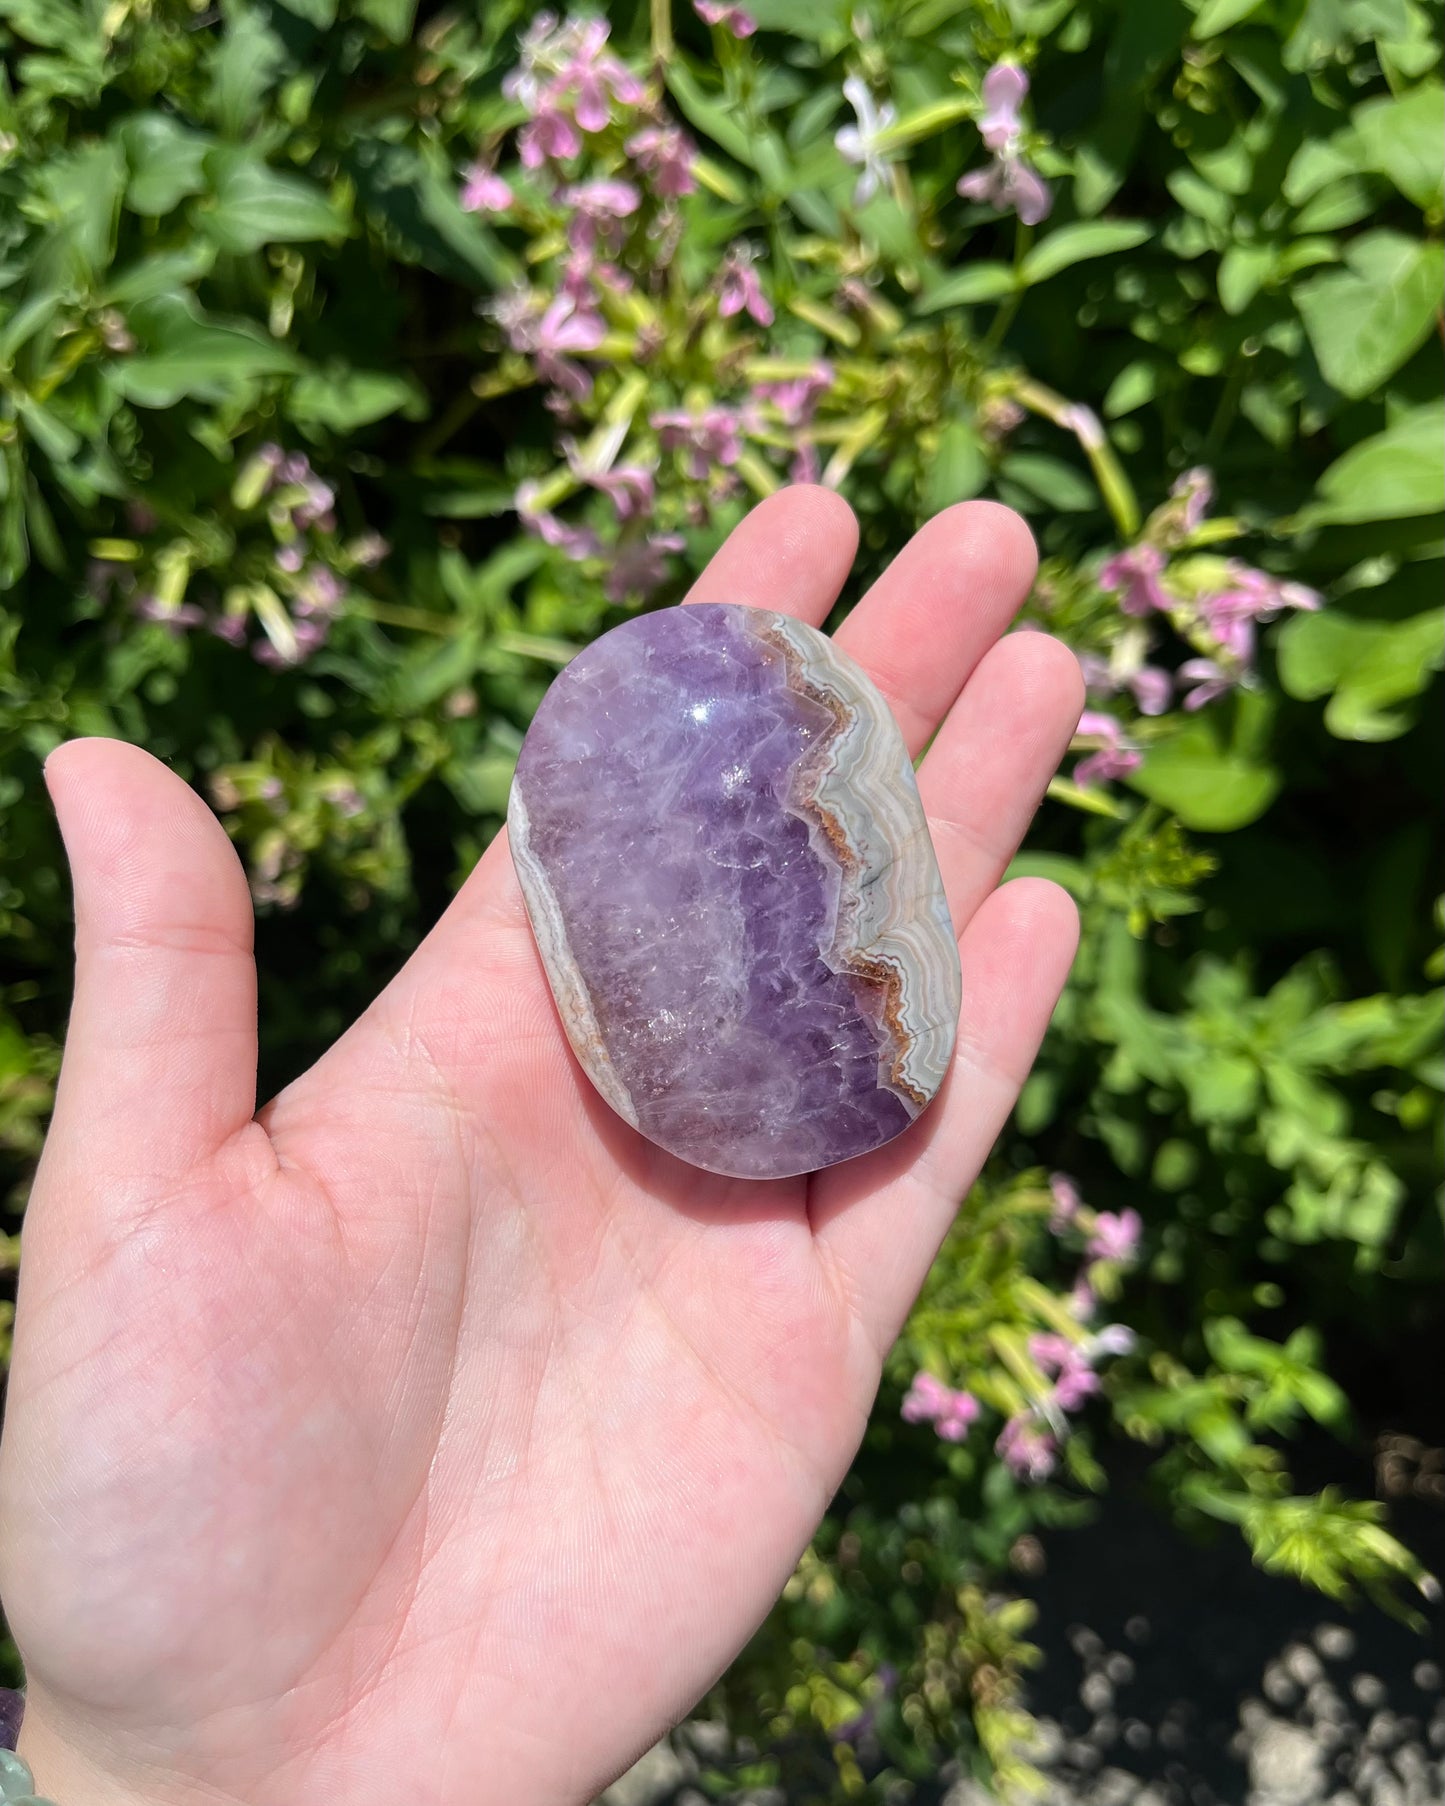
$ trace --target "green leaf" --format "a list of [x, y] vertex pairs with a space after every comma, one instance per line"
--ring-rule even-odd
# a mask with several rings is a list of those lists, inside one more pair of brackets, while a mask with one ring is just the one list
[[170, 212], [183, 198], [203, 191], [207, 186], [202, 163], [211, 138], [185, 128], [169, 116], [155, 111], [133, 114], [122, 122], [115, 132], [123, 148], [130, 174], [125, 196], [127, 206], [135, 213], [158, 218]]
[[109, 305], [125, 306], [160, 295], [188, 288], [210, 271], [217, 253], [213, 244], [194, 238], [184, 249], [146, 256], [114, 273], [102, 296]]
[[47, 290], [22, 303], [0, 327], [0, 367], [11, 365], [18, 352], [53, 320], [61, 305], [61, 296], [53, 290]]
[[32, 440], [54, 463], [67, 462], [75, 458], [81, 447], [81, 439], [70, 426], [56, 416], [51, 410], [24, 393], [16, 391], [14, 395], [14, 405]]
[[393, 44], [403, 44], [409, 40], [413, 32], [417, 0], [358, 0], [356, 10], [359, 17], [372, 25]]
[[1423, 210], [1439, 209], [1445, 188], [1445, 87], [1438, 79], [1425, 82], [1399, 98], [1381, 98], [1357, 107], [1351, 119], [1363, 148], [1365, 165], [1388, 177], [1399, 191]]
[[1376, 181], [1355, 176], [1349, 176], [1325, 185], [1302, 206], [1294, 222], [1294, 230], [1300, 234], [1331, 232], [1359, 222], [1375, 212], [1382, 196]]
[[1275, 250], [1269, 244], [1231, 244], [1221, 259], [1218, 276], [1218, 290], [1221, 303], [1228, 314], [1237, 315], [1243, 312], [1255, 297], [1272, 271]]
[[1151, 236], [1153, 228], [1141, 221], [1101, 219], [1078, 222], [1060, 227], [1037, 245], [1023, 260], [1020, 277], [1026, 285], [1039, 283], [1075, 264], [1137, 247]]
[[337, 16], [338, 0], [279, 0], [286, 11], [320, 30], [324, 30], [333, 24]]
[[1073, 465], [1047, 454], [1020, 452], [1006, 458], [1000, 468], [1001, 474], [1049, 506], [1062, 512], [1086, 512], [1100, 507], [1100, 495], [1093, 482]]
[[297, 363], [293, 353], [244, 322], [225, 322], [201, 317], [190, 297], [164, 296], [136, 305], [128, 319], [142, 349], [115, 364], [114, 380], [120, 392], [139, 406], [158, 408], [170, 407], [182, 399], [224, 400], [234, 394], [238, 385], [264, 376], [294, 373]]
[[1329, 271], [1295, 287], [1295, 296], [1312, 346], [1325, 378], [1343, 394], [1355, 399], [1374, 393], [1424, 342], [1438, 313], [1445, 274], [1445, 247], [1381, 229], [1356, 239], [1346, 251], [1346, 268]]
[[56, 157], [42, 165], [36, 185], [48, 206], [53, 222], [45, 245], [35, 263], [42, 280], [88, 285], [105, 269], [114, 253], [117, 220], [125, 179], [124, 157], [118, 144], [102, 140]]
[[930, 314], [955, 306], [996, 300], [1013, 291], [1016, 285], [1015, 273], [1011, 266], [998, 262], [980, 261], [948, 275], [927, 290], [918, 302], [916, 311], [921, 314]]
[[1299, 526], [1355, 523], [1435, 514], [1445, 510], [1445, 404], [1434, 402], [1411, 411], [1382, 432], [1352, 447], [1325, 471], [1318, 484], [1318, 499], [1299, 516]]
[[940, 434], [937, 449], [924, 474], [922, 489], [925, 512], [931, 516], [954, 503], [977, 495], [987, 482], [989, 472], [988, 461], [973, 425], [964, 420], [955, 420], [946, 424]]
[[213, 63], [212, 103], [217, 123], [226, 136], [239, 139], [254, 122], [262, 100], [270, 90], [287, 60], [282, 39], [262, 22], [259, 13], [248, 9], [231, 15]]
[[1445, 661], [1445, 616], [1436, 608], [1399, 622], [1362, 619], [1331, 610], [1292, 619], [1281, 631], [1277, 642], [1281, 683], [1289, 695], [1308, 701], [1330, 693], [1332, 699], [1326, 711], [1326, 725], [1337, 738], [1377, 742], [1397, 737], [1411, 726], [1412, 716], [1394, 706], [1423, 692]]
[[339, 366], [307, 372], [289, 389], [287, 412], [298, 425], [320, 427], [343, 434], [402, 410], [413, 419], [425, 412], [427, 398], [413, 378], [393, 373], [347, 369]]
[[1230, 832], [1248, 825], [1262, 815], [1279, 792], [1280, 774], [1271, 766], [1221, 744], [1219, 733], [1207, 720], [1196, 718], [1171, 738], [1150, 749], [1140, 769], [1128, 781], [1138, 792], [1173, 812], [1184, 826], [1207, 832]]
[[1281, 191], [1291, 206], [1300, 206], [1327, 185], [1354, 174], [1359, 169], [1361, 158], [1360, 148], [1349, 131], [1341, 131], [1328, 138], [1307, 138], [1293, 156], [1285, 173]]
[[337, 238], [345, 234], [345, 223], [320, 189], [304, 179], [274, 171], [255, 153], [243, 147], [226, 145], [213, 147], [204, 159], [212, 197], [196, 209], [197, 224], [222, 250], [238, 254], [255, 250], [266, 244]]
[[1136, 359], [1124, 367], [1110, 384], [1103, 402], [1103, 413], [1108, 419], [1121, 417], [1152, 401], [1158, 392], [1162, 367], [1151, 359]]
[[1224, 31], [1259, 10], [1264, 0], [1203, 0], [1192, 27], [1192, 35], [1197, 39], [1204, 39]]

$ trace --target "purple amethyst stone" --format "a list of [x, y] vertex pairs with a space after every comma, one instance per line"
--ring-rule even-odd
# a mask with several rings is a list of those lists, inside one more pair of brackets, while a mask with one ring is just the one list
[[754, 1180], [804, 1174], [871, 1151], [903, 1132], [938, 1092], [952, 1055], [961, 994], [955, 937], [907, 749], [882, 695], [828, 637], [783, 615], [734, 605], [709, 604], [667, 609], [624, 623], [584, 650], [556, 679], [536, 715], [519, 757], [508, 817], [513, 859], [560, 1016], [579, 1061], [608, 1104], [652, 1141], [698, 1168]]

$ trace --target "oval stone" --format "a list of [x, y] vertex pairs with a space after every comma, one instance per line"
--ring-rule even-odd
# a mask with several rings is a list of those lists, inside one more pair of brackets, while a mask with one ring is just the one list
[[961, 994], [956, 941], [908, 751], [885, 700], [856, 664], [822, 633], [775, 612], [707, 603], [652, 612], [616, 627], [578, 655], [549, 688], [521, 749], [508, 814], [511, 853], [560, 1017], [579, 1062], [608, 1104], [649, 1139], [694, 1166], [758, 1180], [804, 1174], [874, 1150], [907, 1129], [939, 1090], [954, 1046]]

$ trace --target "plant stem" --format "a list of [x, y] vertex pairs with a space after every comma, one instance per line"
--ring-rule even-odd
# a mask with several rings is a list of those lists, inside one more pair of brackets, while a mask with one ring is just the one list
[[671, 0], [651, 0], [650, 8], [652, 57], [655, 65], [663, 69], [672, 59], [675, 47], [672, 28], [671, 9]]

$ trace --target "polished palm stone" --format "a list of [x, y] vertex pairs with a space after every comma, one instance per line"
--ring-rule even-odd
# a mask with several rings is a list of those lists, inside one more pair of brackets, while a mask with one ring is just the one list
[[806, 1173], [874, 1150], [907, 1129], [939, 1090], [954, 1044], [961, 992], [956, 942], [908, 753], [887, 704], [858, 667], [820, 632], [773, 612], [709, 603], [655, 612], [620, 625], [578, 655], [550, 687], [521, 748], [509, 810], [511, 851], [557, 1008], [578, 1060], [608, 1104], [644, 1135], [683, 1160], [717, 1173], [761, 1179]]

